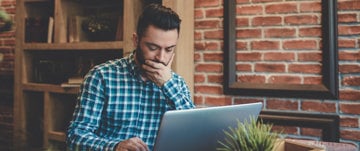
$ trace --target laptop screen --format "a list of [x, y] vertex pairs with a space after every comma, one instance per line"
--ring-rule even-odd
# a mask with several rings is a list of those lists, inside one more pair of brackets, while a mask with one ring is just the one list
[[218, 141], [222, 141], [225, 137], [224, 131], [228, 131], [230, 127], [236, 128], [239, 120], [239, 122], [249, 121], [250, 117], [254, 117], [257, 118], [262, 108], [262, 102], [243, 104], [235, 105], [201, 108], [197, 109], [181, 110], [168, 111], [163, 116], [156, 140], [155, 144], [154, 151], [216, 151], [216, 148], [220, 147]]

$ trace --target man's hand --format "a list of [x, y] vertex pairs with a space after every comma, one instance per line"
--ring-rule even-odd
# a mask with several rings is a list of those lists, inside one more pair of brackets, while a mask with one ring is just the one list
[[115, 151], [149, 151], [149, 149], [145, 142], [143, 142], [140, 138], [136, 137], [132, 137], [134, 138], [131, 138], [127, 140], [121, 142], [117, 144], [116, 149]]
[[145, 61], [145, 64], [142, 65], [143, 70], [144, 68], [146, 78], [147, 78], [152, 81], [158, 86], [160, 87], [171, 78], [171, 65], [175, 55], [174, 53], [171, 58], [167, 65], [160, 63], [154, 61], [148, 60]]

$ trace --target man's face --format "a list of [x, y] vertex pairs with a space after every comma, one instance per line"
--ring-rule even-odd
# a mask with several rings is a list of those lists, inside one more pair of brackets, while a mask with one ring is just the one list
[[176, 29], [172, 30], [165, 31], [163, 30], [150, 25], [144, 34], [143, 37], [139, 37], [135, 38], [137, 47], [136, 52], [136, 58], [139, 64], [144, 64], [145, 60], [149, 60], [160, 63], [164, 64], [166, 67], [170, 61], [174, 53], [175, 47], [177, 43], [178, 37], [178, 33]]

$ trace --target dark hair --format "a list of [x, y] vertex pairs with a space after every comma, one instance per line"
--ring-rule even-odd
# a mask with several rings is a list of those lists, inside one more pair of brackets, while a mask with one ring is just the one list
[[166, 7], [155, 3], [147, 5], [144, 10], [140, 16], [138, 20], [137, 27], [137, 34], [139, 38], [141, 38], [146, 30], [149, 26], [150, 25], [152, 25], [156, 27], [166, 31], [169, 30], [177, 29], [178, 34], [180, 31], [180, 26], [181, 20], [176, 12], [175, 12], [169, 8]]

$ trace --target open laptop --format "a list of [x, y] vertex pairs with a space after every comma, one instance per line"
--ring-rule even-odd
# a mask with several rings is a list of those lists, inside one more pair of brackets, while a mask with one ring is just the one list
[[228, 131], [230, 127], [236, 128], [238, 124], [238, 121], [243, 122], [246, 120], [249, 121], [250, 117], [253, 116], [257, 118], [262, 108], [262, 102], [254, 103], [235, 105], [212, 107], [195, 109], [185, 110], [175, 110], [166, 112], [163, 117], [161, 123], [154, 147], [154, 151], [216, 151], [217, 148], [222, 146], [217, 141], [223, 141], [225, 137], [224, 130]]

